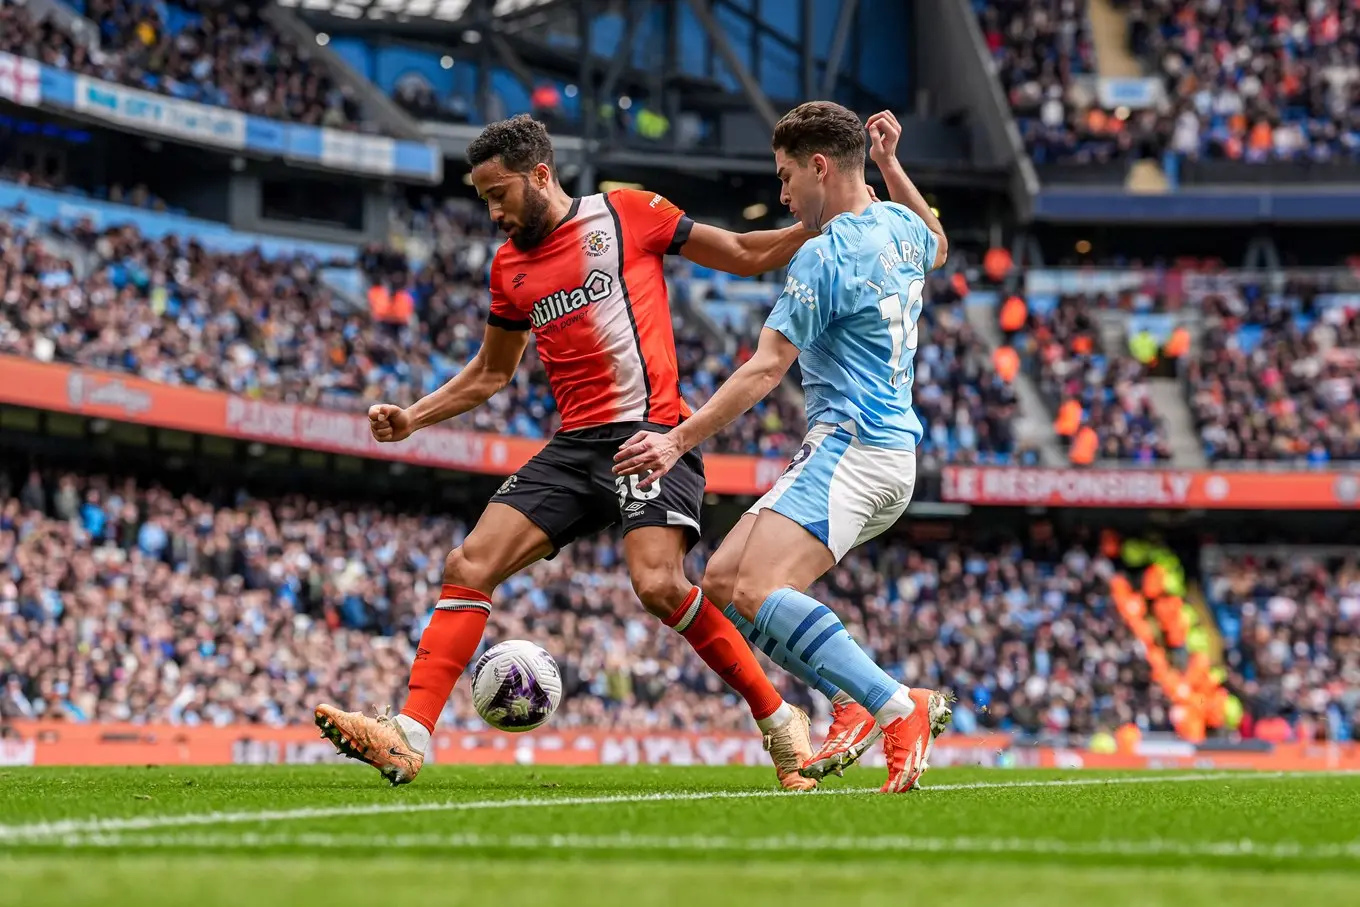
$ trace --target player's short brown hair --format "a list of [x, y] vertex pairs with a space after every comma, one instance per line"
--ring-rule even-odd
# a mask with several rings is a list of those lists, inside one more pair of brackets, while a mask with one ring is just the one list
[[485, 162], [499, 157], [504, 167], [511, 171], [526, 174], [539, 164], [545, 164], [555, 172], [553, 147], [545, 124], [535, 120], [528, 114], [521, 114], [495, 122], [485, 127], [479, 136], [470, 143], [466, 152], [469, 165], [475, 167]]
[[842, 169], [863, 168], [867, 150], [867, 139], [864, 125], [856, 114], [843, 106], [829, 101], [810, 101], [797, 106], [784, 115], [775, 126], [772, 143], [772, 150], [782, 151], [804, 165], [811, 155], [820, 153], [833, 161]]

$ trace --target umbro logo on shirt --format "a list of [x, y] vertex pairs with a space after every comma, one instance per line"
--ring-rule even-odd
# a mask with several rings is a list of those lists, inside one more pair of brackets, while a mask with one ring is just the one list
[[512, 286], [517, 289], [518, 289], [527, 277], [527, 273], [521, 272], [516, 274], [512, 280]]

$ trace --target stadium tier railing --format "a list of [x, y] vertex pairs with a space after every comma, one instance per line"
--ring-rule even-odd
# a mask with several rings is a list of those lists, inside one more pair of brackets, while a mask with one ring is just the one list
[[1027, 296], [1098, 295], [1132, 294], [1135, 313], [1194, 308], [1213, 297], [1224, 295], [1244, 286], [1258, 288], [1268, 294], [1283, 294], [1292, 286], [1305, 282], [1314, 293], [1322, 294], [1318, 306], [1340, 305], [1360, 308], [1360, 271], [1343, 267], [1260, 269], [1238, 268], [1193, 268], [1171, 265], [1166, 267], [1036, 267], [1025, 271], [1023, 287]]
[[[380, 444], [372, 439], [364, 414], [253, 399], [225, 393], [168, 385], [114, 373], [0, 354], [0, 404], [284, 446], [473, 473], [510, 476], [542, 448], [544, 441], [438, 427], [419, 433], [402, 444]], [[1147, 469], [1143, 468], [1095, 469], [948, 465], [942, 468], [942, 497], [945, 502], [976, 505], [1196, 509], [1360, 510], [1360, 472]], [[782, 459], [712, 453], [705, 458], [709, 492], [720, 494], [758, 495], [769, 489], [786, 467]]]
[[333, 171], [438, 184], [443, 178], [443, 154], [437, 145], [289, 123], [165, 96], [71, 73], [25, 58], [0, 52], [0, 69], [7, 77], [0, 80], [0, 98], [24, 106], [46, 108], [120, 129], [183, 141], [210, 148], [284, 160]]
[[256, 248], [267, 258], [307, 254], [321, 262], [353, 262], [356, 256], [354, 247], [334, 243], [281, 237], [232, 229], [224, 224], [181, 214], [152, 211], [123, 204], [78, 196], [70, 192], [38, 188], [0, 180], [0, 217], [10, 221], [30, 220], [39, 224], [73, 225], [84, 222], [97, 231], [131, 224], [146, 239], [159, 239], [166, 236], [185, 236], [212, 252], [240, 253]]
[[1255, 182], [1250, 184], [1226, 186], [1182, 186], [1175, 192], [1160, 194], [1142, 193], [1120, 187], [1045, 184], [1033, 199], [1033, 218], [1054, 223], [1144, 225], [1296, 223], [1315, 225], [1330, 224], [1352, 224], [1360, 219], [1360, 184], [1319, 182], [1290, 185]]

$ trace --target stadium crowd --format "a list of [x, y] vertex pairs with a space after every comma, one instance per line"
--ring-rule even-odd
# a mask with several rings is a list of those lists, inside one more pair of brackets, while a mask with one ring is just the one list
[[1147, 463], [1171, 458], [1165, 422], [1152, 405], [1145, 366], [1124, 352], [1103, 355], [1095, 313], [1102, 301], [1071, 295], [1059, 297], [1051, 310], [1029, 309], [1024, 334], [1017, 337], [1017, 351], [1025, 362], [1027, 371], [1037, 375], [1039, 388], [1062, 423], [1064, 406], [1079, 406], [1078, 417], [1068, 426], [1059, 425], [1059, 432], [1075, 441], [1080, 425], [1092, 429], [1098, 442], [1091, 459], [1128, 460]]
[[1197, 355], [1186, 372], [1191, 407], [1207, 456], [1213, 460], [1268, 460], [1312, 465], [1360, 460], [1360, 373], [1356, 356], [1360, 346], [1360, 311], [1333, 306], [1318, 312], [1298, 313], [1271, 305], [1272, 294], [1248, 286], [1246, 294], [1225, 294], [1208, 299], [1206, 305], [1207, 324]]
[[1114, 160], [1134, 146], [1135, 130], [1146, 118], [1126, 124], [1100, 111], [1091, 81], [1079, 77], [1095, 71], [1095, 52], [1084, 2], [1076, 0], [987, 0], [977, 4], [983, 38], [995, 61], [997, 74], [1030, 154], [1037, 164], [1077, 162], [1089, 164]]
[[[765, 457], [786, 458], [796, 451], [807, 431], [804, 402], [799, 392], [793, 390], [787, 381], [749, 411], [719, 432], [714, 441], [717, 450]], [[754, 343], [751, 337], [742, 337], [731, 350], [725, 349], [717, 339], [706, 335], [678, 316], [675, 320], [676, 349], [682, 377], [681, 390], [686, 400], [696, 409], [708, 401], [727, 378], [754, 353]]]
[[1163, 84], [1170, 108], [1162, 115], [1170, 133], [1168, 146], [1180, 155], [1257, 162], [1276, 160], [1360, 160], [1360, 24], [1354, 4], [1340, 0], [1275, 0], [1246, 4], [1212, 0], [1192, 3], [1181, 0], [1124, 0], [1131, 49]]
[[[270, 259], [258, 252], [216, 253], [180, 236], [149, 239], [129, 225], [99, 231], [86, 224], [0, 224], [0, 352], [127, 372], [156, 381], [351, 411], [382, 401], [409, 402], [447, 381], [477, 352], [487, 305], [486, 274], [497, 241], [482, 210], [464, 201], [424, 201], [395, 212], [388, 242], [361, 249], [356, 262], [370, 286], [367, 311], [337, 298], [319, 277], [321, 262], [304, 255]], [[1011, 462], [1026, 455], [1016, 449], [1012, 428], [1018, 405], [1010, 381], [997, 374], [985, 342], [968, 325], [956, 279], [941, 277], [930, 280], [915, 365], [916, 405], [926, 429], [920, 463], [930, 469], [942, 462]], [[533, 345], [511, 385], [478, 409], [453, 421], [458, 427], [536, 438], [548, 437], [557, 429], [559, 415]], [[701, 406], [754, 350], [754, 334], [717, 337], [677, 307], [672, 318], [684, 394], [693, 407]], [[806, 428], [801, 394], [787, 384], [717, 435], [705, 450], [782, 458], [795, 449]], [[77, 262], [51, 253], [52, 238], [85, 258]]]
[[965, 284], [951, 277], [932, 275], [927, 280], [926, 296], [930, 303], [923, 308], [920, 320], [920, 343], [914, 361], [913, 402], [925, 429], [918, 465], [928, 469], [940, 463], [1017, 462], [1027, 460], [1028, 452], [1018, 448], [1012, 427], [1019, 408], [1011, 379], [996, 372], [987, 344], [967, 322], [964, 309]]
[[1129, 50], [1164, 91], [1151, 107], [1109, 109], [1101, 105], [1095, 80], [1095, 53], [1086, 4], [1075, 0], [984, 0], [978, 3], [980, 25], [1027, 146], [1036, 163], [1090, 164], [1172, 152], [1184, 158], [1259, 162], [1301, 160], [1319, 162], [1360, 160], [1360, 24], [1355, 6], [1342, 0], [1270, 0], [1247, 4], [1212, 0], [1115, 0], [1126, 20]]
[[[492, 250], [481, 226], [441, 215], [449, 223], [422, 248], [423, 263], [413, 266], [404, 251], [389, 247], [368, 248], [359, 261], [380, 291], [370, 295], [370, 311], [348, 307], [317, 279], [318, 262], [304, 255], [269, 260], [257, 251], [218, 254], [176, 236], [150, 240], [129, 225], [98, 232], [86, 225], [44, 227], [88, 256], [87, 269], [50, 252], [44, 238], [27, 229], [0, 221], [0, 352], [127, 372], [160, 382], [353, 411], [381, 401], [410, 402], [448, 380], [475, 354], [482, 336], [486, 307], [485, 272]], [[538, 438], [550, 435], [557, 425], [557, 412], [542, 368], [532, 347], [512, 384], [482, 407], [452, 422], [459, 427]], [[706, 450], [786, 457], [803, 431], [801, 401], [775, 397], [725, 430]], [[678, 314], [675, 321], [684, 391], [695, 405], [706, 399], [750, 351], [748, 346], [722, 354]], [[409, 235], [404, 247], [418, 245]]]
[[1360, 728], [1360, 563], [1353, 554], [1309, 554], [1285, 549], [1273, 554], [1239, 554], [1225, 558], [1215, 568], [1206, 585], [1206, 597], [1218, 615], [1229, 647], [1225, 655], [1232, 679], [1252, 704], [1251, 714], [1260, 726], [1259, 736], [1306, 740], [1354, 740]]
[[[297, 495], [265, 501], [240, 493], [198, 496], [103, 476], [0, 473], [0, 662], [8, 667], [0, 700], [2, 714], [90, 720], [305, 723], [318, 699], [356, 706], [403, 701], [406, 670], [442, 574], [443, 552], [460, 541], [467, 526], [453, 517], [387, 513], [368, 506], [325, 503]], [[846, 616], [852, 633], [910, 684], [949, 687], [961, 696], [955, 724], [961, 732], [1002, 727], [1056, 740], [1138, 720], [1149, 731], [1168, 728], [1167, 703], [1148, 681], [1147, 666], [1103, 590], [1110, 562], [1037, 532], [1027, 552], [1014, 540], [983, 547], [939, 545], [925, 551], [885, 541], [853, 553], [813, 593]], [[558, 722], [573, 726], [744, 729], [750, 719], [685, 643], [644, 614], [630, 587], [616, 536], [576, 544], [500, 587], [485, 642], [528, 636], [544, 644], [562, 663], [567, 691]], [[462, 684], [445, 716], [457, 726], [477, 726]], [[812, 694], [772, 666], [770, 672], [792, 700], [808, 703]], [[702, 546], [689, 564], [695, 576], [703, 570]]]
[[0, 50], [79, 74], [179, 98], [289, 122], [342, 129], [358, 127], [361, 113], [351, 95], [332, 81], [323, 67], [261, 17], [259, 4], [216, 3], [205, 0], [88, 0], [76, 6], [98, 28], [98, 49], [75, 40], [50, 18], [41, 19], [17, 0], [0, 0]]

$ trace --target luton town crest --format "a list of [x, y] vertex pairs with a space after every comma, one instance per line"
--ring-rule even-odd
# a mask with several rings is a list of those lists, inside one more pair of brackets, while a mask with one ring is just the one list
[[583, 249], [590, 257], [597, 257], [607, 253], [610, 247], [608, 236], [602, 231], [596, 230], [589, 233], [586, 237], [583, 244]]

